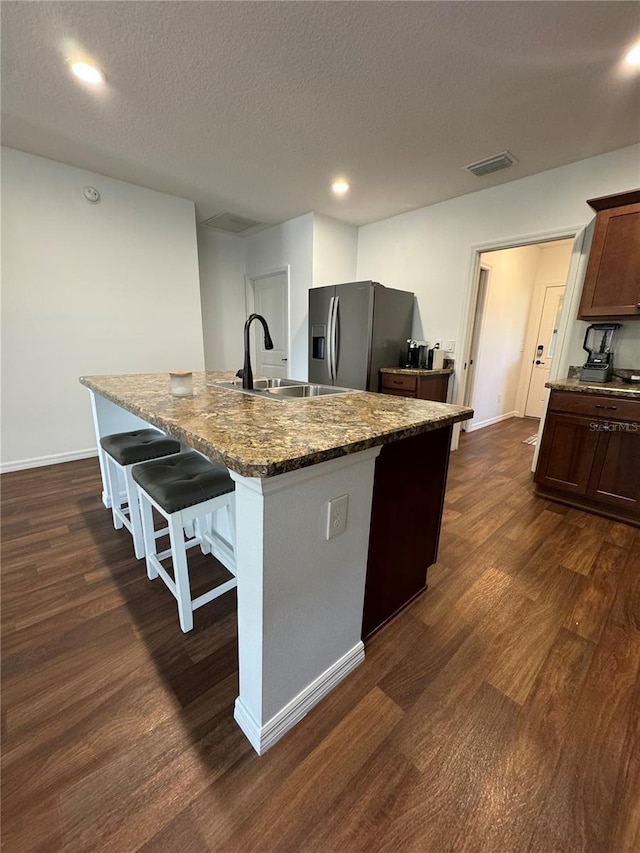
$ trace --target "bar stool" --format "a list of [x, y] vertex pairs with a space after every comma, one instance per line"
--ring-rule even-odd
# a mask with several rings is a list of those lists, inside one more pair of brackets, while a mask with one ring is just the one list
[[[136, 487], [131, 474], [131, 470], [135, 464], [179, 453], [181, 448], [180, 443], [157, 430], [149, 428], [104, 436], [100, 441], [104, 454], [108, 490], [110, 494], [114, 528], [120, 529], [124, 526], [132, 535], [136, 559], [144, 558], [144, 542]], [[124, 481], [126, 497], [124, 502], [120, 486], [120, 475]]]
[[[212, 463], [194, 450], [159, 460], [134, 466], [132, 474], [138, 488], [148, 577], [152, 580], [160, 576], [176, 599], [181, 629], [185, 633], [193, 629], [193, 611], [230, 590], [236, 587], [235, 536], [235, 485], [226, 468]], [[228, 581], [218, 584], [194, 599], [191, 592], [186, 549], [199, 545], [204, 553], [212, 553], [234, 577]], [[171, 548], [158, 554], [156, 540], [163, 531], [155, 531], [152, 508], [156, 509], [167, 521]], [[225, 510], [229, 529], [229, 540], [214, 528], [213, 517], [220, 510]], [[172, 579], [160, 561], [171, 557], [174, 578]], [[191, 539], [185, 539], [185, 528], [189, 530], [192, 523], [195, 533]]]

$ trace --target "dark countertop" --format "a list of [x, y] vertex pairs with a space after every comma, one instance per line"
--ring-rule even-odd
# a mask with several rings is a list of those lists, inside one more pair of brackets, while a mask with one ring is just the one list
[[386, 368], [381, 368], [380, 373], [382, 373], [425, 376], [434, 375], [447, 375], [453, 373], [453, 368], [430, 369], [418, 368], [399, 368], [388, 367]]
[[241, 475], [252, 477], [270, 477], [351, 453], [441, 428], [471, 418], [474, 410], [466, 407], [365, 392], [282, 402], [206, 385], [207, 381], [229, 380], [234, 375], [227, 372], [194, 373], [194, 396], [181, 398], [170, 395], [168, 373], [81, 377], [80, 382], [88, 388]]

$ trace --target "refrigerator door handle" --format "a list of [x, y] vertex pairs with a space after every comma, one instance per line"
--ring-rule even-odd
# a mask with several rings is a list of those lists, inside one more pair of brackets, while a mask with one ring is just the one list
[[338, 341], [337, 323], [339, 304], [339, 297], [335, 296], [334, 299], [332, 323], [330, 335], [331, 335], [331, 377], [332, 383], [335, 383], [337, 379], [337, 363]]
[[326, 332], [326, 356], [329, 375], [329, 380], [332, 381], [332, 353], [331, 348], [332, 334], [331, 334], [333, 310], [333, 305], [335, 297], [330, 297], [329, 304]]

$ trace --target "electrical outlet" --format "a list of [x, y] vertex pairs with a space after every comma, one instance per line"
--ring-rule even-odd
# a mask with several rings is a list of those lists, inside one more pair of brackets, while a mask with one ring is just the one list
[[343, 495], [329, 501], [327, 505], [327, 513], [326, 540], [332, 539], [345, 532], [347, 525], [348, 503], [349, 495]]
[[448, 340], [447, 345], [447, 352], [452, 353], [456, 352], [455, 351], [455, 340]]
[[500, 391], [497, 396], [497, 401], [499, 404], [502, 400], [502, 394]]

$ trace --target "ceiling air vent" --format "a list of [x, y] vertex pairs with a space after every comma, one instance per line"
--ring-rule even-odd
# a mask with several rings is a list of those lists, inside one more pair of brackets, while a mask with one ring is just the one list
[[237, 234], [241, 233], [249, 229], [262, 224], [260, 221], [250, 219], [228, 212], [213, 216], [206, 220], [200, 223], [201, 226], [208, 227]]
[[471, 164], [465, 167], [470, 172], [476, 176], [481, 177], [509, 167], [518, 162], [516, 158], [507, 150], [498, 154], [480, 161]]

